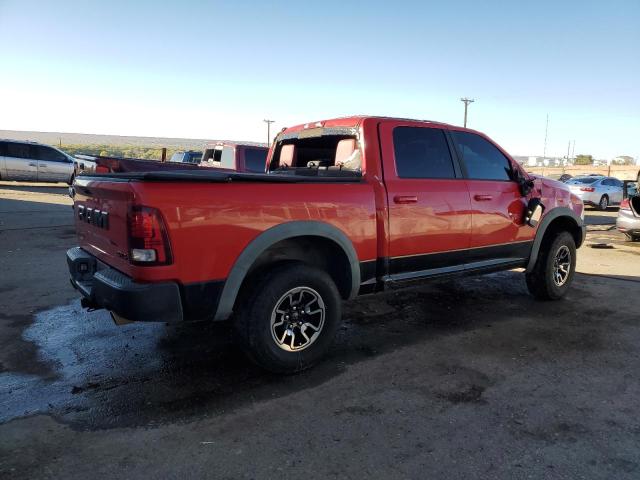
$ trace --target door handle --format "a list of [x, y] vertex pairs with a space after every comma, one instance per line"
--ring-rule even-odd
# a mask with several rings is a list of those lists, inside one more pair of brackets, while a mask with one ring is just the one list
[[493, 199], [493, 197], [492, 195], [484, 194], [476, 194], [478, 195], [474, 195], [474, 200], [479, 201], [489, 201]]
[[29, 163], [29, 166], [37, 167], [37, 164], [35, 163]]
[[418, 200], [417, 195], [397, 195], [393, 197], [393, 199], [394, 203], [399, 204], [406, 204], [417, 203]]

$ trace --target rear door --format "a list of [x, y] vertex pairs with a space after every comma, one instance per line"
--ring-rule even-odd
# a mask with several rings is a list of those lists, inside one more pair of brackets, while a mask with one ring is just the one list
[[389, 121], [379, 124], [385, 183], [387, 190], [389, 210], [389, 272], [393, 280], [400, 280], [435, 275], [463, 269], [470, 243], [471, 225], [471, 207], [468, 189], [453, 155], [445, 132], [441, 129], [425, 123]]
[[6, 151], [5, 162], [8, 180], [27, 181], [37, 181], [37, 160], [32, 157], [32, 152], [30, 144], [15, 142], [7, 142], [6, 147]]
[[32, 148], [38, 161], [38, 181], [56, 182], [69, 181], [73, 168], [72, 162], [62, 153], [50, 147], [42, 145], [34, 145]]
[[495, 145], [483, 136], [472, 132], [452, 129], [451, 136], [466, 174], [471, 203], [472, 217], [471, 248], [469, 255], [470, 268], [488, 263], [515, 262], [528, 258], [535, 230], [525, 225], [524, 217], [527, 201], [521, 194], [518, 183], [512, 179], [512, 169], [517, 167], [513, 166], [510, 159]]

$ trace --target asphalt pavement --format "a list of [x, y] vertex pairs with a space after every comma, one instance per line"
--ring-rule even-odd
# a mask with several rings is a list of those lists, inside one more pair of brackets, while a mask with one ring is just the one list
[[522, 273], [515, 271], [443, 282], [367, 297], [345, 304], [344, 323], [326, 360], [309, 372], [287, 377], [268, 375], [246, 361], [235, 346], [227, 324], [133, 324], [116, 327], [105, 311], [85, 312], [69, 283], [64, 252], [75, 243], [70, 204], [65, 186], [0, 184], [0, 478], [433, 478], [522, 479], [640, 478], [640, 248], [611, 228], [617, 211], [587, 211], [589, 231], [585, 247], [578, 251], [578, 273], [569, 296], [558, 302], [537, 302], [528, 295]]

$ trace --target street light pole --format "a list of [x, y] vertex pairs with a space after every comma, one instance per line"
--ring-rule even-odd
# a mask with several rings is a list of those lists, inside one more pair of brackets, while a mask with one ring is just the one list
[[270, 128], [271, 124], [275, 122], [275, 120], [264, 119], [263, 121], [267, 124], [267, 145], [269, 146], [271, 141], [270, 132]]
[[464, 103], [465, 107], [464, 108], [464, 126], [466, 129], [467, 124], [467, 120], [468, 106], [469, 104], [474, 102], [475, 100], [464, 97], [464, 98], [459, 99]]

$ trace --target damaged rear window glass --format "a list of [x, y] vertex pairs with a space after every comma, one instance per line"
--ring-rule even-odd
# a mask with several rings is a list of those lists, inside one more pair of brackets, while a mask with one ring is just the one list
[[269, 167], [269, 173], [280, 173], [304, 175], [339, 176], [360, 176], [362, 172], [362, 157], [359, 144], [356, 137], [351, 135], [324, 135], [302, 138], [296, 138], [284, 139], [277, 142]]

